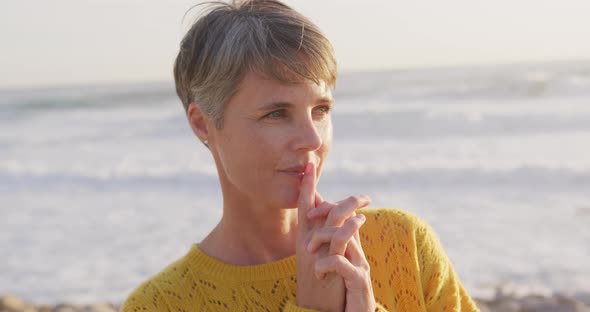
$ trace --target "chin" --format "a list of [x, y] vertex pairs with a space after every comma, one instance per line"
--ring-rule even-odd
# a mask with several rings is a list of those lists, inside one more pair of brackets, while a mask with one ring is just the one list
[[286, 192], [276, 192], [271, 200], [273, 206], [274, 206], [285, 209], [293, 208], [297, 208], [298, 204], [298, 192], [292, 191], [288, 191]]
[[298, 198], [294, 197], [296, 198], [286, 198], [282, 200], [278, 201], [278, 205], [277, 206], [283, 209], [287, 209], [296, 208], [298, 207]]

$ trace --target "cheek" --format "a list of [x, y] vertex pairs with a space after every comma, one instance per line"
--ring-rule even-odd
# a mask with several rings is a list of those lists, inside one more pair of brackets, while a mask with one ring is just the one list
[[248, 189], [253, 190], [264, 185], [266, 181], [272, 173], [278, 159], [277, 144], [278, 140], [247, 128], [247, 130], [234, 133], [240, 133], [224, 140], [223, 150], [219, 154], [220, 160], [226, 172], [227, 177], [237, 186], [241, 189]]

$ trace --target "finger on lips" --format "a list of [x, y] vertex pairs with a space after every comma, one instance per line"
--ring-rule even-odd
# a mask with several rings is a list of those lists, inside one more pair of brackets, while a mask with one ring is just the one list
[[[311, 162], [306, 165], [304, 174], [301, 182], [300, 193], [298, 199], [298, 212], [300, 224], [304, 225], [308, 224], [306, 218], [307, 212], [311, 209], [315, 208], [316, 193], [315, 188], [315, 165]], [[308, 230], [306, 225], [300, 229], [304, 231]]]

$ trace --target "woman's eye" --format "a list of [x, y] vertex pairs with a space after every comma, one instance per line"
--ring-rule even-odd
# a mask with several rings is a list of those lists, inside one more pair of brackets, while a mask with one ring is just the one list
[[330, 112], [331, 108], [331, 107], [326, 105], [323, 105], [318, 107], [317, 106], [316, 110], [319, 114], [324, 115], [328, 114]]
[[275, 111], [268, 113], [265, 117], [273, 119], [278, 119], [286, 117], [286, 112], [283, 110], [278, 110], [276, 111]]

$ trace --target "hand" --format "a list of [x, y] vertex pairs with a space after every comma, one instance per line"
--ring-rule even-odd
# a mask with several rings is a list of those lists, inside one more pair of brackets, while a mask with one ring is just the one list
[[321, 279], [325, 274], [335, 273], [341, 276], [344, 280], [346, 291], [346, 311], [374, 311], [376, 306], [370, 276], [370, 267], [362, 249], [358, 231], [365, 221], [364, 215], [355, 215], [354, 210], [368, 205], [371, 199], [367, 196], [352, 196], [335, 204], [324, 201], [317, 193], [316, 200], [316, 208], [308, 212], [308, 217], [312, 219], [322, 218], [326, 219], [324, 227], [316, 229], [308, 245], [308, 252], [314, 252], [323, 246], [329, 245], [329, 251], [328, 256], [319, 258], [315, 266], [315, 275]]
[[315, 265], [319, 259], [328, 255], [329, 250], [328, 246], [319, 247], [314, 254], [307, 251], [307, 246], [315, 230], [321, 228], [323, 224], [322, 220], [312, 220], [307, 217], [307, 212], [316, 207], [315, 189], [316, 181], [316, 172], [314, 163], [311, 163], [306, 166], [306, 170], [301, 183], [301, 187], [298, 202], [298, 223], [296, 248], [297, 270], [297, 287], [296, 302], [298, 306], [322, 311], [339, 312], [344, 311], [345, 299], [345, 290], [343, 278], [334, 273], [329, 273], [321, 280], [317, 278], [314, 272]]

